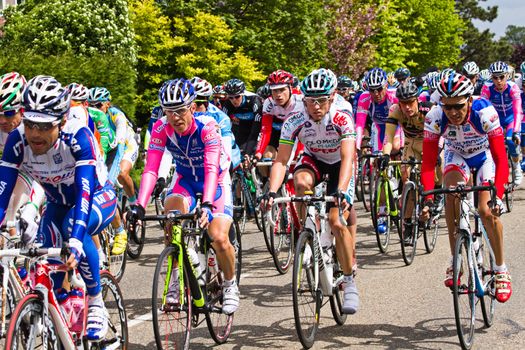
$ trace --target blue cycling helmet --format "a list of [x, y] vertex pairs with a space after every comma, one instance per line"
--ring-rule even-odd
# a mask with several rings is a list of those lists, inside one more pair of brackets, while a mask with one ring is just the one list
[[90, 89], [89, 93], [88, 102], [92, 103], [93, 102], [104, 102], [111, 101], [111, 96], [109, 90], [104, 87], [95, 87]]
[[387, 77], [386, 72], [382, 69], [377, 67], [372, 69], [368, 72], [365, 82], [366, 80], [367, 89], [376, 89], [381, 87], [385, 87], [387, 84]]
[[493, 63], [492, 63], [489, 68], [489, 71], [491, 75], [499, 75], [506, 74], [509, 72], [509, 68], [507, 64], [505, 62], [501, 61], [497, 61]]
[[394, 77], [399, 80], [403, 80], [406, 79], [411, 76], [411, 73], [409, 69], [405, 67], [400, 67], [402, 68], [398, 68], [394, 73]]
[[313, 71], [306, 77], [303, 80], [300, 85], [301, 92], [306, 96], [316, 96], [329, 95], [334, 92], [337, 87], [337, 78], [331, 70], [322, 68]]
[[338, 88], [353, 88], [353, 81], [348, 76], [344, 75], [340, 75], [338, 78]]
[[193, 85], [187, 80], [183, 78], [178, 79], [170, 80], [165, 82], [159, 90], [158, 96], [160, 105], [163, 109], [177, 109], [183, 107], [189, 106], [195, 99], [197, 95], [196, 94]]
[[463, 96], [470, 97], [474, 91], [474, 87], [470, 80], [465, 76], [454, 71], [451, 71], [443, 77], [437, 86], [437, 90], [442, 97], [458, 97]]

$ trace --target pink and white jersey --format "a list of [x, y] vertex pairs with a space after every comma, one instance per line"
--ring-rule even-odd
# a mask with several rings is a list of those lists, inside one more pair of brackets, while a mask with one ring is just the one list
[[280, 143], [285, 144], [293, 145], [297, 138], [305, 147], [305, 152], [316, 159], [328, 164], [338, 163], [341, 159], [340, 149], [342, 140], [349, 139], [355, 139], [355, 129], [351, 113], [339, 109], [333, 103], [332, 106], [327, 114], [318, 122], [313, 121], [306, 112], [299, 112], [292, 115], [286, 120], [281, 131], [281, 136]]
[[263, 107], [263, 119], [265, 115], [269, 115], [273, 116], [273, 120], [272, 127], [277, 130], [281, 130], [282, 124], [290, 114], [297, 112], [304, 111], [304, 106], [302, 100], [304, 95], [300, 94], [291, 94], [290, 101], [286, 107], [281, 106], [275, 103], [271, 96], [267, 98], [264, 102]]
[[385, 96], [381, 102], [377, 103], [374, 102], [372, 96], [369, 91], [365, 91], [359, 98], [357, 106], [356, 121], [357, 143], [357, 147], [360, 148], [360, 146], [364, 128], [368, 117], [372, 118], [373, 123], [377, 125], [384, 125], [388, 117], [390, 107], [394, 104], [398, 102], [398, 100], [395, 95], [395, 90], [387, 89]]

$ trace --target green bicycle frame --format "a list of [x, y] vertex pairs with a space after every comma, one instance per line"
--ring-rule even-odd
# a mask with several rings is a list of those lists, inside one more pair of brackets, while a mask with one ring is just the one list
[[[380, 175], [383, 181], [381, 181], [381, 186], [377, 188], [375, 208], [380, 208], [381, 197], [381, 193], [383, 189], [386, 195], [384, 199], [385, 205], [387, 209], [387, 213], [388, 213], [392, 216], [398, 216], [398, 210], [396, 202], [394, 199], [390, 181], [389, 180], [386, 169]], [[396, 165], [395, 171], [399, 173], [399, 169]], [[392, 202], [392, 207], [391, 205]]]

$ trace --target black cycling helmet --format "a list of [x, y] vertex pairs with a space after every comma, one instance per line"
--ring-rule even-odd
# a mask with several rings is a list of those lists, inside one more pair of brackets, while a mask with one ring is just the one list
[[244, 94], [246, 88], [244, 82], [238, 79], [234, 78], [227, 81], [224, 87], [226, 94], [231, 95], [240, 95]]
[[411, 76], [411, 73], [409, 69], [404, 67], [400, 68], [398, 68], [394, 73], [394, 77], [399, 80], [403, 80], [406, 79]]
[[338, 88], [353, 88], [353, 83], [351, 79], [347, 76], [346, 75], [342, 75], [338, 77]]
[[258, 88], [256, 94], [264, 100], [264, 99], [268, 98], [271, 94], [271, 92], [270, 88], [268, 84], [266, 84]]
[[416, 84], [415, 84], [409, 80], [403, 84], [399, 85], [396, 90], [396, 97], [401, 101], [405, 101], [413, 99], [413, 98], [417, 98], [419, 91], [419, 90]]

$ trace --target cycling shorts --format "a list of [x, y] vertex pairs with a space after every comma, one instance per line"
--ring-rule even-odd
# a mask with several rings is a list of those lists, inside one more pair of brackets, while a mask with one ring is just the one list
[[[213, 218], [218, 217], [223, 217], [233, 221], [233, 212], [232, 189], [230, 175], [228, 171], [224, 171], [219, 177], [219, 180], [213, 204], [214, 207], [212, 213]], [[175, 176], [170, 186], [166, 197], [175, 196], [182, 197], [187, 205], [190, 212], [195, 208], [196, 204], [197, 193], [203, 193], [204, 182], [196, 182], [190, 179], [186, 179], [180, 176]]]
[[[374, 154], [381, 152], [383, 147], [384, 142], [386, 135], [386, 124], [379, 124], [373, 123], [371, 131], [370, 139], [372, 150]], [[400, 140], [400, 147], [403, 147], [404, 139], [404, 133], [402, 132], [402, 128], [398, 126], [393, 140], [397, 139], [396, 138]]]
[[476, 174], [475, 184], [481, 185], [486, 184], [490, 181], [494, 182], [495, 178], [495, 164], [489, 149], [488, 150], [471, 158], [466, 159], [456, 152], [445, 147], [444, 166], [444, 175], [452, 171], [457, 171], [461, 173], [465, 183], [467, 183], [470, 177], [471, 172], [475, 172]]
[[[328, 164], [318, 160], [311, 156], [305, 153], [301, 157], [294, 170], [294, 174], [303, 169], [307, 169], [314, 173], [315, 179], [315, 185], [317, 185], [322, 181], [325, 174], [329, 175], [326, 192], [329, 196], [337, 192], [339, 181], [339, 172], [341, 165], [341, 161], [333, 164]], [[354, 183], [354, 176], [352, 176], [349, 183], [348, 187], [345, 192], [346, 201], [351, 205], [353, 204], [355, 184]], [[333, 203], [327, 203], [327, 209], [333, 207]]]

